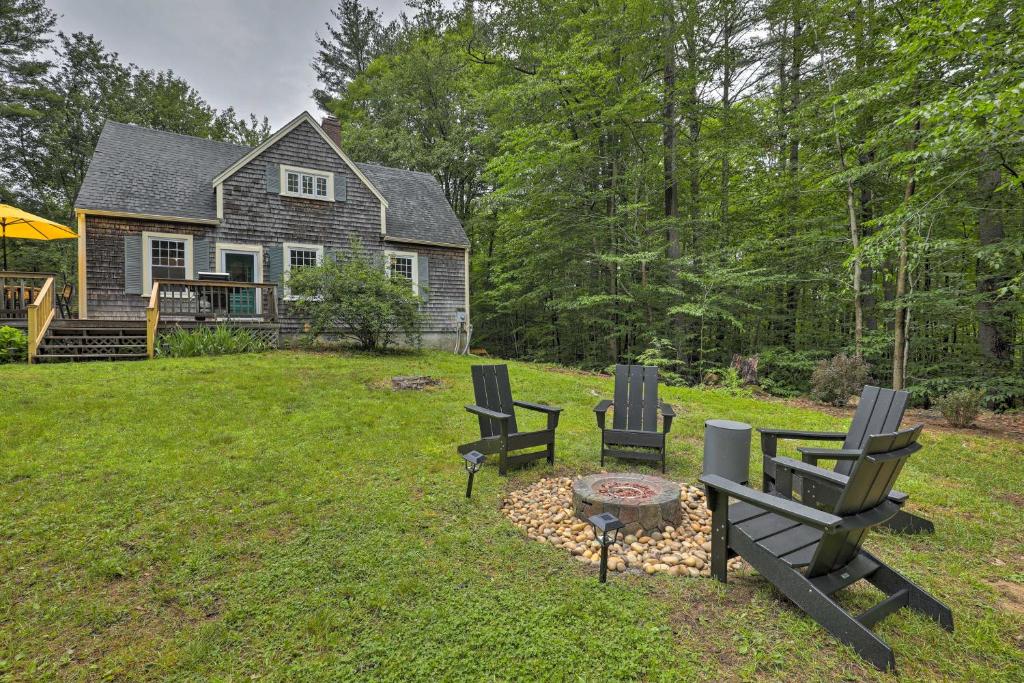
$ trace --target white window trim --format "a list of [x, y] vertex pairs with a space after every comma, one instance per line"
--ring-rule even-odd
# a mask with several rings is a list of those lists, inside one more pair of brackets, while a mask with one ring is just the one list
[[418, 253], [414, 252], [391, 250], [384, 250], [385, 262], [385, 271], [391, 276], [391, 257], [407, 257], [411, 259], [412, 267], [412, 289], [414, 293], [419, 293]]
[[150, 296], [152, 289], [152, 274], [151, 243], [154, 239], [159, 240], [164, 239], [185, 241], [185, 264], [186, 274], [185, 279], [195, 279], [194, 266], [193, 235], [164, 233], [151, 232], [142, 232], [143, 296]]
[[[263, 247], [260, 245], [229, 243], [217, 243], [215, 251], [215, 261], [217, 269], [221, 272], [227, 272], [225, 258], [225, 254], [230, 253], [247, 253], [255, 255], [255, 267], [254, 272], [255, 282], [263, 282]], [[256, 315], [262, 313], [261, 306], [262, 296], [258, 295], [256, 298]]]
[[[335, 197], [334, 188], [334, 173], [332, 172], [281, 164], [280, 169], [280, 194], [284, 196], [315, 200], [320, 201], [333, 202]], [[301, 193], [301, 175], [309, 175], [315, 177], [324, 177], [327, 181], [327, 196], [320, 196]], [[288, 190], [287, 181], [287, 177], [288, 173], [300, 173], [299, 192], [292, 192]], [[314, 179], [314, 193], [316, 183]]]
[[317, 255], [317, 259], [316, 263], [319, 267], [323, 262], [324, 254], [324, 246], [320, 245], [299, 243], [285, 243], [282, 245], [283, 255], [283, 283], [284, 299], [290, 301], [298, 299], [298, 296], [291, 294], [287, 284], [290, 277], [291, 269], [291, 263], [290, 254], [291, 250], [305, 250], [316, 251]]

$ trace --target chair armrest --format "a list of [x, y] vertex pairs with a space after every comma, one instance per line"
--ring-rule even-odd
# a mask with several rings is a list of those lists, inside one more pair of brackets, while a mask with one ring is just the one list
[[670, 431], [673, 419], [676, 415], [672, 406], [664, 402], [660, 402], [660, 408], [663, 418], [663, 433], [666, 434]]
[[527, 409], [548, 414], [553, 413], [558, 413], [564, 410], [560, 407], [555, 407], [522, 401], [513, 400], [513, 405]]
[[[808, 476], [840, 488], [845, 488], [848, 484], [849, 476], [841, 474], [806, 463], [783, 457], [778, 457], [773, 460], [777, 467], [781, 467], [806, 477]], [[888, 500], [900, 506], [904, 505], [910, 496], [906, 493], [896, 490], [890, 490]]]
[[513, 400], [513, 405], [521, 407], [525, 409], [544, 413], [547, 417], [547, 430], [555, 430], [558, 424], [560, 415], [563, 409], [560, 407], [555, 407], [522, 401]]
[[777, 456], [777, 447], [779, 439], [796, 440], [811, 440], [844, 441], [847, 435], [839, 432], [820, 432], [770, 428], [757, 428], [761, 436], [761, 448], [765, 467], [766, 477], [769, 473], [769, 461]]
[[780, 439], [799, 440], [814, 440], [841, 441], [845, 440], [847, 433], [843, 432], [822, 432], [782, 429], [768, 428], [761, 428], [757, 428], [759, 433]]
[[466, 405], [465, 408], [468, 412], [475, 414], [479, 416], [504, 421], [511, 419], [511, 415], [495, 411], [476, 405]]
[[801, 447], [797, 449], [801, 454], [803, 461], [807, 463], [814, 464], [820, 459], [850, 461], [855, 460], [862, 455], [862, 451], [858, 449], [831, 449], [811, 447]]
[[805, 462], [801, 462], [787, 457], [775, 457], [774, 462], [777, 470], [783, 468], [799, 475], [812, 478], [841, 487], [846, 487], [849, 477]]
[[598, 427], [603, 430], [605, 429], [606, 415], [609, 408], [613, 405], [613, 401], [609, 400], [602, 400], [595, 406], [594, 411], [596, 416]]
[[842, 523], [843, 518], [799, 503], [795, 501], [752, 489], [717, 475], [703, 473], [698, 480], [709, 488], [709, 494], [711, 490], [725, 494], [726, 497], [744, 501], [791, 519], [819, 529], [830, 530]]

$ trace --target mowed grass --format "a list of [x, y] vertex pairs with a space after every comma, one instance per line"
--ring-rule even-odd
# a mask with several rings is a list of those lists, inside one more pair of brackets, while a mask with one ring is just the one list
[[[527, 541], [497, 509], [504, 491], [549, 474], [546, 463], [504, 479], [490, 463], [478, 477], [472, 501], [464, 499], [465, 475], [454, 446], [476, 436], [476, 421], [461, 408], [472, 400], [468, 359], [438, 353], [389, 357], [278, 352], [260, 355], [114, 364], [0, 367], [0, 679], [131, 680], [897, 680], [875, 671], [784, 600], [761, 577], [744, 575], [723, 586], [711, 580], [613, 575], [606, 586], [560, 550]], [[938, 534], [913, 538], [875, 532], [866, 546], [951, 606], [958, 629], [952, 634], [904, 609], [876, 629], [895, 649], [902, 680], [1024, 680], [1024, 466], [1021, 442], [925, 431], [923, 451], [913, 457], [900, 482], [916, 510], [936, 521]], [[558, 472], [597, 470], [599, 439], [591, 407], [612, 392], [612, 379], [530, 364], [510, 364], [516, 397], [565, 406], [558, 442]], [[845, 422], [819, 413], [715, 392], [669, 388], [662, 392], [680, 411], [671, 435], [668, 477], [694, 482], [699, 471], [703, 421], [713, 416], [794, 428], [845, 429]], [[445, 381], [436, 392], [393, 392], [387, 386], [391, 376], [429, 373]], [[846, 601], [861, 608], [877, 595], [865, 589], [850, 591]], [[519, 419], [539, 426], [544, 417], [525, 413]]]

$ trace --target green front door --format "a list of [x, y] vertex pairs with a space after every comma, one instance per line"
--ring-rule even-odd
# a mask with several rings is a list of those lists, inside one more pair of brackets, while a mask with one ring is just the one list
[[[256, 253], [225, 251], [223, 255], [224, 261], [224, 269], [229, 275], [231, 281], [244, 282], [254, 282], [256, 278]], [[230, 291], [228, 304], [230, 316], [250, 316], [257, 314], [256, 295], [256, 289], [238, 289]]]

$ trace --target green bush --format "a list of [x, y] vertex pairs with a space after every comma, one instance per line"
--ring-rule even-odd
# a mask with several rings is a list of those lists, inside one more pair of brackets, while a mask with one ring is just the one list
[[960, 388], [938, 399], [936, 405], [950, 425], [959, 428], [965, 428], [971, 425], [981, 410], [986, 392], [982, 389]]
[[816, 400], [836, 406], [845, 406], [850, 397], [860, 391], [870, 378], [870, 367], [861, 357], [839, 354], [831, 359], [819, 361], [811, 377], [811, 396]]
[[26, 360], [28, 344], [27, 335], [19, 330], [8, 326], [0, 327], [0, 364], [22, 362]]
[[750, 390], [746, 388], [740, 375], [737, 369], [732, 366], [710, 371], [705, 374], [701, 387], [722, 392], [731, 396], [741, 396], [750, 395]]
[[318, 337], [329, 330], [353, 341], [366, 350], [384, 349], [396, 343], [400, 334], [412, 345], [418, 347], [421, 342], [421, 328], [424, 316], [421, 310], [422, 301], [406, 279], [387, 276], [382, 263], [366, 254], [355, 244], [352, 252], [335, 260], [328, 259], [320, 266], [304, 268], [292, 273], [288, 285], [292, 293], [299, 297], [295, 308], [309, 317], [312, 337]]
[[762, 350], [758, 353], [759, 359], [759, 386], [766, 392], [781, 396], [794, 396], [808, 393], [810, 389], [810, 379], [816, 364], [823, 354], [810, 352], [793, 352], [781, 347], [775, 347]]
[[160, 337], [159, 354], [173, 357], [191, 357], [265, 351], [271, 348], [270, 344], [253, 334], [250, 330], [220, 325], [214, 328], [202, 327], [191, 330], [178, 328]]
[[[638, 355], [635, 362], [640, 365], [655, 366], [659, 369], [659, 380], [666, 385], [681, 386], [686, 383], [684, 375], [686, 371], [686, 363], [676, 358], [676, 350], [669, 340], [661, 338], [653, 338], [650, 346]], [[609, 374], [615, 372], [613, 367]]]

